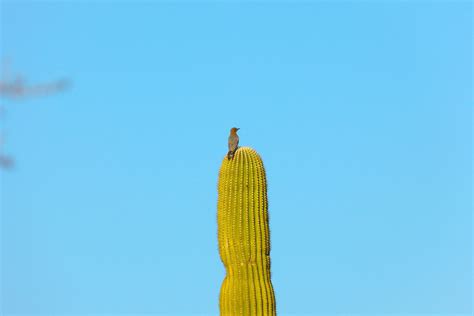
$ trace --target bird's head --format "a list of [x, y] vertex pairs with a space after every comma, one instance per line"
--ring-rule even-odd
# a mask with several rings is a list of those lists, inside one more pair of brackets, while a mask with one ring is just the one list
[[240, 128], [233, 127], [232, 129], [231, 127], [231, 133], [236, 133]]

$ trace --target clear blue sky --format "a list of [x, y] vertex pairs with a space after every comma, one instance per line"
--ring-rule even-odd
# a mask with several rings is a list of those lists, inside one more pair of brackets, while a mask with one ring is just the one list
[[11, 57], [13, 69], [24, 74], [32, 84], [68, 76], [74, 84], [66, 93], [21, 101], [1, 100], [7, 107], [8, 152], [16, 157], [17, 168], [1, 174], [2, 307], [3, 314], [116, 314], [163, 313], [169, 315], [218, 315], [218, 295], [225, 271], [218, 254], [216, 226], [217, 172], [225, 154], [229, 127], [240, 126], [241, 145], [254, 147], [264, 159], [269, 185], [272, 273], [279, 314], [304, 315], [410, 313], [470, 314], [472, 306], [472, 218], [471, 189], [472, 133], [472, 5], [467, 1], [403, 1], [194, 3], [79, 1], [1, 1], [1, 55]]

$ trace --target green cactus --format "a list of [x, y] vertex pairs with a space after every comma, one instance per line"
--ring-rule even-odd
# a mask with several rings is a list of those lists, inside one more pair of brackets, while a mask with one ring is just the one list
[[276, 315], [275, 297], [270, 274], [270, 237], [268, 217], [267, 189], [265, 171], [261, 158], [255, 150], [247, 147], [240, 147], [232, 159], [224, 158], [219, 174], [218, 189], [218, 210], [217, 214], [219, 251], [223, 263], [226, 269], [226, 276], [221, 287], [219, 303], [221, 316], [231, 316]]

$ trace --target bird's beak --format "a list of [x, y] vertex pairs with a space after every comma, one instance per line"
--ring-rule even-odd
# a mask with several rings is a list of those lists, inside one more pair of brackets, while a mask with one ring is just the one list
[[236, 130], [240, 130], [240, 128], [236, 128]]

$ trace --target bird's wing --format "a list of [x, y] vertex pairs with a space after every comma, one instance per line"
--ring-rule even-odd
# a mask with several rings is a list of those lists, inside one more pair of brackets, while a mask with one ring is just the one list
[[228, 140], [228, 144], [229, 150], [233, 150], [232, 151], [236, 149], [238, 145], [239, 139], [238, 137], [234, 136], [230, 136]]

